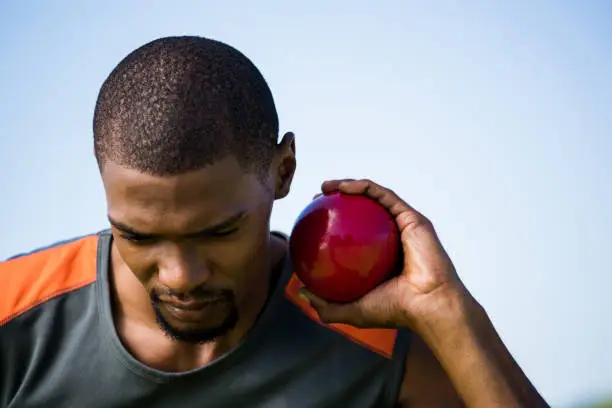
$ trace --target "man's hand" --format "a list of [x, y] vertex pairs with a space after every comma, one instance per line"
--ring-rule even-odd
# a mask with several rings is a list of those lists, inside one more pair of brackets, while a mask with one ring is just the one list
[[[328, 323], [344, 323], [364, 328], [386, 328], [409, 329], [417, 335], [433, 353], [433, 361], [437, 360], [464, 404], [469, 407], [544, 407], [548, 406], [529, 381], [512, 357], [497, 334], [484, 310], [472, 296], [461, 282], [449, 257], [438, 238], [431, 222], [390, 190], [368, 180], [336, 180], [323, 183], [322, 193], [337, 191], [347, 194], [358, 194], [365, 195], [379, 202], [394, 217], [400, 232], [403, 251], [403, 267], [400, 274], [385, 282], [357, 301], [347, 304], [338, 304], [327, 302], [304, 290], [303, 294], [317, 311], [322, 321]], [[432, 400], [419, 397], [430, 391], [414, 390], [410, 375], [413, 367], [407, 367], [401, 394], [398, 404], [415, 406]], [[445, 389], [444, 379], [436, 374], [433, 388]], [[408, 364], [415, 356], [408, 355]], [[403, 400], [402, 395], [410, 396]]]
[[392, 191], [368, 180], [336, 180], [323, 183], [322, 188], [323, 193], [338, 191], [347, 194], [356, 194], [365, 195], [377, 201], [390, 212], [395, 219], [400, 233], [403, 251], [403, 267], [401, 273], [378, 287], [357, 301], [347, 304], [337, 304], [329, 303], [306, 291], [304, 293], [319, 314], [322, 321], [329, 323], [347, 323], [358, 327], [397, 328], [411, 329], [419, 333], [428, 328], [422, 327], [429, 318], [435, 319], [436, 314], [452, 300], [461, 299], [470, 295], [461, 282], [449, 257], [440, 242], [432, 224], [426, 217], [411, 207]]

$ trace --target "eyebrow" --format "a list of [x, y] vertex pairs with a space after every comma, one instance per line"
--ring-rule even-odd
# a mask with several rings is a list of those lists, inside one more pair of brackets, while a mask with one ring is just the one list
[[[223, 221], [199, 231], [195, 233], [185, 234], [185, 237], [194, 237], [210, 235], [216, 232], [231, 226], [245, 217], [248, 211], [241, 211]], [[160, 237], [158, 236], [160, 235], [141, 232], [123, 223], [112, 219], [109, 214], [108, 219], [110, 224], [118, 230], [124, 233], [141, 237], [152, 238]]]

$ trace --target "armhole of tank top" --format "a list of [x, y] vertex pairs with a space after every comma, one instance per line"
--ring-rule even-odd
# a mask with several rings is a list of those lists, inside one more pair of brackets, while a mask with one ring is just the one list
[[405, 371], [406, 360], [410, 346], [412, 337], [412, 332], [405, 330], [398, 330], [398, 332], [394, 346], [390, 368], [385, 384], [384, 396], [381, 407], [396, 407]]
[[98, 278], [104, 280], [108, 279], [107, 272], [108, 274], [108, 266], [110, 262], [110, 254], [112, 239], [112, 234], [110, 230], [103, 230], [98, 233], [99, 241], [98, 240], [97, 254], [96, 265]]

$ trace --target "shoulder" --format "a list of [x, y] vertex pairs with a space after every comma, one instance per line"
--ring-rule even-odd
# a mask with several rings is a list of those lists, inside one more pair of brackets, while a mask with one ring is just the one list
[[96, 270], [98, 233], [86, 236], [70, 239], [27, 253], [18, 255], [0, 263], [0, 327], [33, 308], [51, 299], [90, 284], [96, 280]]
[[[292, 340], [293, 345], [297, 347], [304, 342], [304, 348], [308, 350], [305, 354], [311, 356], [315, 355], [318, 357], [308, 364], [321, 366], [319, 372], [331, 382], [338, 381], [331, 378], [342, 378], [348, 388], [360, 384], [360, 390], [355, 394], [363, 397], [370, 392], [378, 395], [377, 406], [395, 406], [401, 386], [405, 365], [405, 361], [411, 338], [411, 332], [389, 329], [364, 329], [342, 324], [325, 324], [319, 319], [315, 310], [304, 300], [298, 294], [303, 284], [296, 275], [292, 274], [284, 290], [284, 296], [287, 304], [290, 304], [295, 311], [292, 315], [294, 321], [285, 323], [294, 334]], [[314, 347], [317, 351], [311, 352]], [[306, 340], [300, 339], [307, 336]], [[298, 326], [297, 321], [301, 322]]]

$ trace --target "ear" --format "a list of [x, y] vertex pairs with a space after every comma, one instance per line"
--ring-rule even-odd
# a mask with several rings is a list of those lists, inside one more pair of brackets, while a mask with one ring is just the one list
[[275, 199], [282, 199], [288, 195], [296, 168], [295, 145], [295, 135], [291, 132], [287, 132], [283, 137], [280, 143], [276, 147], [274, 163], [275, 193]]

